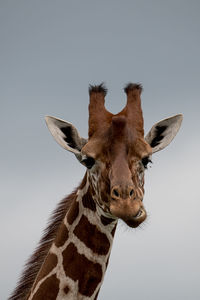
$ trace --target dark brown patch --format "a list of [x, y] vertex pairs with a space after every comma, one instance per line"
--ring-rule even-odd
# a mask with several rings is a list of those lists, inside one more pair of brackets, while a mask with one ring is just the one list
[[64, 289], [65, 294], [69, 294], [68, 293], [70, 290], [68, 286], [67, 285]]
[[74, 201], [67, 215], [67, 220], [70, 225], [74, 222], [77, 217], [79, 213], [79, 202], [75, 201]]
[[52, 275], [52, 276], [46, 279], [41, 285], [36, 293], [33, 297], [32, 300], [55, 300], [58, 294], [59, 290], [59, 281], [56, 276], [57, 275]]
[[95, 212], [96, 210], [96, 204], [93, 199], [91, 195], [92, 191], [91, 193], [91, 190], [89, 186], [87, 193], [82, 197], [82, 201], [83, 205], [85, 208], [89, 208], [91, 210]]
[[[102, 198], [104, 203], [108, 203], [110, 202], [109, 197], [110, 199], [110, 185], [109, 185], [104, 182], [103, 181], [102, 179], [105, 178], [106, 178], [105, 170], [103, 170], [102, 175], [104, 177], [100, 180], [101, 190], [101, 200]], [[110, 168], [109, 166], [108, 168]]]
[[74, 234], [89, 248], [95, 253], [99, 254], [100, 255], [106, 255], [108, 252], [110, 247], [110, 243], [108, 239], [104, 233], [100, 232], [96, 226], [90, 223], [89, 222], [87, 218], [83, 215], [80, 220], [74, 231]]
[[38, 282], [52, 271], [56, 266], [58, 262], [57, 257], [55, 254], [51, 253], [49, 253], [46, 258], [44, 262], [43, 266], [41, 270], [38, 274], [37, 279], [36, 277], [36, 282], [34, 283], [33, 290], [34, 290]]
[[111, 224], [114, 220], [115, 219], [104, 217], [106, 216], [101, 215], [101, 220], [102, 224], [106, 226], [106, 225]]
[[55, 240], [55, 243], [56, 247], [60, 247], [64, 245], [64, 244], [68, 238], [68, 230], [64, 223], [62, 223], [59, 229], [58, 235], [57, 236]]
[[66, 275], [70, 277], [73, 281], [78, 281], [79, 291], [81, 294], [90, 297], [92, 296], [97, 286], [101, 281], [102, 277], [102, 269], [100, 264], [89, 261], [85, 256], [78, 253], [76, 248], [71, 242], [63, 252], [63, 264]]

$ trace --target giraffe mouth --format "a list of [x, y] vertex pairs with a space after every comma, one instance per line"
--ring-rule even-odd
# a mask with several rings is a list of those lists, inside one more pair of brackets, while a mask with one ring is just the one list
[[142, 207], [135, 216], [130, 217], [125, 219], [123, 217], [124, 222], [130, 227], [135, 228], [139, 226], [146, 218], [146, 212], [144, 208]]
[[132, 218], [136, 219], [141, 218], [145, 213], [144, 209], [140, 208], [139, 212], [136, 214], [137, 215]]
[[133, 227], [133, 228], [137, 227], [145, 220], [147, 215], [146, 212], [145, 207], [144, 209], [143, 205], [140, 206], [137, 211], [135, 211], [132, 206], [132, 209], [127, 209], [127, 206], [122, 207], [117, 205], [112, 205], [110, 208], [110, 210], [111, 214], [123, 220], [129, 227]]

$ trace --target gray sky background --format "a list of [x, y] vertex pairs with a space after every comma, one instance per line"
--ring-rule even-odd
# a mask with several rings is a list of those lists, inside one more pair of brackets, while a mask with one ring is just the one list
[[199, 119], [200, 105], [199, 97], [200, 67], [200, 2], [196, 0], [187, 1], [171, 0], [137, 0], [66, 1], [38, 0], [27, 1], [0, 0], [0, 128], [0, 177], [1, 187], [0, 191], [1, 249], [1, 284], [0, 299], [6, 299], [14, 287], [22, 269], [23, 264], [36, 246], [50, 214], [58, 201], [71, 191], [80, 182], [85, 170], [70, 153], [66, 152], [54, 142], [46, 127], [44, 120], [45, 115], [52, 115], [71, 121], [78, 129], [82, 136], [87, 137], [88, 103], [88, 83], [100, 83], [104, 81], [109, 89], [105, 106], [115, 114], [125, 106], [125, 95], [122, 89], [126, 82], [141, 82], [144, 87], [142, 98], [146, 132], [159, 120], [177, 113], [184, 113], [184, 120], [181, 130], [171, 145], [153, 157], [153, 166], [146, 172], [146, 193], [144, 201], [149, 215], [148, 219], [141, 229], [131, 230], [120, 224], [116, 235], [109, 265], [99, 299], [178, 300], [200, 300], [200, 251], [199, 230], [200, 226], [199, 157]]

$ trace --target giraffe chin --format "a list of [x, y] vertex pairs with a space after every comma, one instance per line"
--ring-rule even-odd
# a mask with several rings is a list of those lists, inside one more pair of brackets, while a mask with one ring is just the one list
[[111, 210], [112, 212], [112, 214], [121, 219], [130, 227], [132, 228], [136, 228], [146, 219], [147, 215], [145, 210], [144, 207], [141, 207], [136, 215], [134, 215], [134, 216], [130, 214], [126, 215], [123, 213], [118, 212], [120, 211], [115, 211]]

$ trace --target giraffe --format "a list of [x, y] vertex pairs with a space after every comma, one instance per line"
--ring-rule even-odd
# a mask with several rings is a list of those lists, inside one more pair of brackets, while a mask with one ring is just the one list
[[27, 263], [26, 267], [17, 287], [9, 299], [14, 300], [54, 300], [97, 299], [108, 263], [118, 219], [122, 219], [129, 227], [136, 228], [146, 219], [146, 211], [143, 204], [144, 190], [144, 172], [151, 160], [152, 154], [166, 147], [173, 139], [180, 128], [183, 116], [179, 114], [156, 123], [144, 138], [143, 117], [141, 105], [141, 97], [142, 88], [140, 84], [128, 83], [124, 89], [127, 96], [127, 103], [124, 109], [115, 115], [106, 110], [104, 104], [107, 90], [104, 84], [89, 86], [90, 101], [89, 108], [89, 126], [88, 139], [82, 138], [75, 127], [69, 122], [50, 116], [45, 117], [48, 128], [55, 139], [63, 148], [75, 154], [78, 161], [86, 167], [86, 172], [81, 183], [72, 194], [62, 200], [52, 215], [49, 225], [44, 234], [37, 249]]

